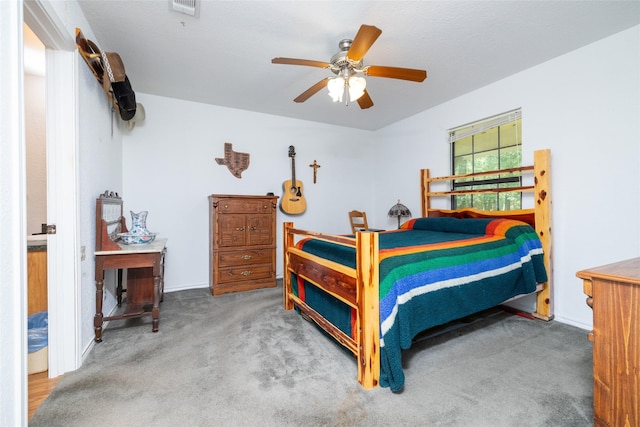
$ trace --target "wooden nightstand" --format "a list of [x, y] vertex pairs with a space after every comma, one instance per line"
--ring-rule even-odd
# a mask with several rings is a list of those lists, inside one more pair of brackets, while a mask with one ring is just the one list
[[640, 426], [640, 257], [629, 260], [577, 272], [578, 277], [584, 280], [584, 293], [588, 296], [587, 303], [593, 310], [593, 331], [588, 335], [593, 344], [594, 406], [594, 422], [596, 426]]

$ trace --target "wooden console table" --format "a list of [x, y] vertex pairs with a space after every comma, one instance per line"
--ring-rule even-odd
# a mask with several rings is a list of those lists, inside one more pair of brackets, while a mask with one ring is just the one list
[[579, 271], [576, 275], [583, 280], [584, 293], [588, 296], [587, 303], [593, 310], [593, 331], [588, 335], [593, 344], [594, 408], [594, 425], [599, 426], [640, 426], [640, 257], [616, 263]]
[[[134, 318], [152, 315], [152, 332], [158, 332], [160, 305], [164, 289], [164, 261], [167, 239], [157, 239], [150, 244], [128, 245], [118, 242], [118, 249], [97, 251], [95, 253], [96, 305], [96, 313], [94, 319], [95, 342], [102, 342], [102, 327], [104, 321]], [[117, 269], [119, 278], [118, 287], [118, 304], [121, 300], [121, 269], [128, 269], [128, 276], [126, 308], [123, 314], [111, 316], [103, 316], [102, 310], [103, 298], [104, 270]]]

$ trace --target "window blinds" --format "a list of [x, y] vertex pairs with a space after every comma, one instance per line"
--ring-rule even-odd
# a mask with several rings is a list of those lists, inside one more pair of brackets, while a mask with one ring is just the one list
[[517, 109], [504, 113], [471, 123], [456, 127], [449, 130], [449, 143], [451, 143], [473, 135], [481, 133], [495, 127], [512, 122], [521, 118], [521, 109]]

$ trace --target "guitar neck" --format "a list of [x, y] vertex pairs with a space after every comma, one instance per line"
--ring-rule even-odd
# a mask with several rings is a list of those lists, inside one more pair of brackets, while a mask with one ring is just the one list
[[292, 162], [291, 166], [292, 172], [292, 183], [293, 187], [296, 187], [295, 167], [295, 157], [292, 157]]

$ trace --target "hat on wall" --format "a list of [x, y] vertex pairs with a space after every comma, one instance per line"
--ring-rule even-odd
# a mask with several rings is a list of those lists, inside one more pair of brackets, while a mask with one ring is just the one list
[[141, 103], [137, 103], [136, 105], [136, 109], [135, 114], [130, 120], [126, 121], [128, 130], [132, 130], [135, 126], [136, 122], [142, 122], [144, 121], [146, 116], [144, 107]]

